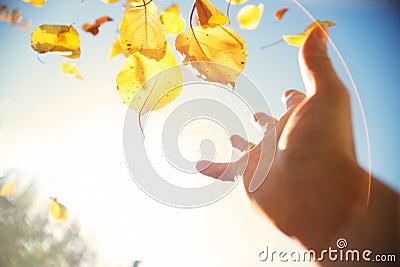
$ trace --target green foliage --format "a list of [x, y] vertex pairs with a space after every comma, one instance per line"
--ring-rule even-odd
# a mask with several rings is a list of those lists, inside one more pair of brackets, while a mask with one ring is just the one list
[[0, 266], [11, 267], [59, 266], [61, 267], [94, 266], [95, 255], [86, 242], [79, 234], [79, 225], [74, 223], [68, 228], [63, 224], [50, 221], [47, 210], [33, 211], [35, 189], [32, 184], [28, 189], [15, 195], [11, 198], [0, 197]]

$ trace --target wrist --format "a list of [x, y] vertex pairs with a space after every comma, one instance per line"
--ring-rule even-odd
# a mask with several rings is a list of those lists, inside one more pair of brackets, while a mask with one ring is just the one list
[[[357, 217], [366, 210], [368, 203], [370, 178], [369, 174], [353, 161], [348, 160], [338, 161], [324, 166], [331, 166], [323, 170], [317, 175], [315, 179], [324, 179], [321, 196], [321, 201], [320, 212], [316, 211], [315, 214], [309, 215], [311, 218], [311, 225], [302, 225], [297, 232], [293, 236], [306, 248], [318, 250], [324, 248], [334, 241], [345, 225], [348, 225], [353, 219]], [[343, 157], [338, 157], [338, 159], [343, 159]], [[319, 190], [317, 186], [315, 190]]]

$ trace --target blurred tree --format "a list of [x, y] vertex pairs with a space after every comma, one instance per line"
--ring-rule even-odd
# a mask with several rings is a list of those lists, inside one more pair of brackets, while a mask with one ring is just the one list
[[95, 254], [88, 244], [83, 238], [79, 236], [79, 225], [73, 222], [70, 228], [60, 223], [56, 224], [49, 221], [48, 210], [33, 210], [35, 190], [33, 184], [23, 191], [10, 197], [0, 197], [0, 266], [9, 267], [35, 267], [54, 266], [65, 267], [94, 266]]

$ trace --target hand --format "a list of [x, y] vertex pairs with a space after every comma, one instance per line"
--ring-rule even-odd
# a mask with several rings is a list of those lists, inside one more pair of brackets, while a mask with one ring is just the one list
[[347, 90], [338, 77], [327, 54], [327, 32], [318, 26], [313, 30], [305, 41], [299, 52], [299, 61], [303, 80], [307, 90], [307, 96], [296, 90], [286, 91], [282, 97], [287, 109], [279, 121], [261, 113], [256, 114], [256, 119], [265, 129], [264, 139], [255, 146], [238, 136], [232, 136], [231, 141], [233, 146], [241, 150], [249, 149], [245, 155], [236, 162], [226, 163], [213, 163], [202, 161], [197, 164], [198, 170], [205, 175], [224, 180], [232, 180], [237, 175], [242, 174], [244, 187], [248, 190], [252, 180], [265, 177], [254, 177], [257, 168], [270, 168], [268, 162], [273, 162], [265, 180], [255, 192], [248, 191], [248, 196], [272, 221], [283, 232], [297, 239], [309, 248], [317, 248], [328, 244], [346, 222], [356, 211], [364, 209], [368, 201], [369, 183], [369, 175], [359, 167], [355, 153], [352, 128], [350, 102]]

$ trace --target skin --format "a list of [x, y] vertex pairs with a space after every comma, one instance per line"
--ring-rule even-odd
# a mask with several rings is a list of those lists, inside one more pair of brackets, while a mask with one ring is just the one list
[[[321, 27], [316, 27], [306, 39], [299, 52], [299, 63], [307, 94], [294, 90], [286, 91], [281, 98], [288, 108], [279, 121], [259, 112], [254, 118], [266, 129], [263, 140], [255, 145], [238, 136], [232, 136], [231, 141], [233, 146], [247, 153], [236, 162], [226, 163], [219, 163], [203, 161], [197, 164], [197, 169], [205, 175], [227, 181], [240, 174], [250, 199], [279, 229], [299, 242], [306, 248], [319, 251], [330, 246], [336, 248], [336, 240], [340, 237], [344, 237], [352, 247], [357, 246], [388, 253], [398, 253], [398, 245], [396, 235], [397, 224], [398, 195], [393, 191], [373, 178], [359, 166], [355, 153], [351, 117], [350, 97], [347, 90], [338, 77], [327, 54], [327, 32]], [[250, 186], [252, 179], [260, 181], [260, 174], [254, 171], [259, 168], [268, 176], [255, 192]], [[324, 261], [323, 265], [333, 264]]]

